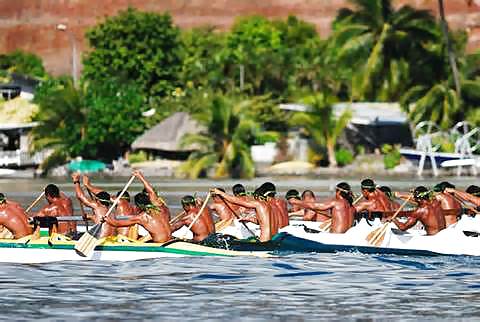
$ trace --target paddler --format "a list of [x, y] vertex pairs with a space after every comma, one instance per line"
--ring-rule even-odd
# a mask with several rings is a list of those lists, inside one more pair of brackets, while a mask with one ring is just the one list
[[248, 209], [252, 209], [255, 210], [256, 221], [258, 222], [260, 229], [260, 241], [265, 242], [271, 240], [274, 235], [278, 232], [278, 228], [271, 204], [266, 200], [269, 198], [266, 190], [264, 190], [265, 186], [263, 185], [257, 189], [256, 189], [252, 197], [245, 198], [229, 195], [217, 189], [212, 190], [213, 193], [218, 195], [230, 203], [238, 205]]
[[267, 198], [267, 202], [271, 204], [274, 214], [277, 218], [277, 224], [278, 230], [289, 225], [288, 207], [286, 201], [282, 199], [276, 197], [276, 188], [274, 184], [270, 182], [265, 182], [260, 188], [265, 191], [263, 195]]
[[355, 211], [353, 204], [353, 196], [350, 185], [344, 181], [336, 185], [335, 199], [325, 202], [308, 202], [292, 199], [291, 203], [316, 211], [324, 211], [331, 210], [331, 216], [332, 222], [330, 230], [330, 233], [344, 233], [353, 226]]
[[28, 222], [27, 216], [24, 210], [15, 203], [9, 203], [3, 193], [0, 193], [0, 225], [4, 226], [8, 231], [10, 231], [15, 239], [19, 239], [28, 235], [32, 234], [32, 230]]
[[[120, 199], [117, 204], [115, 211], [115, 216], [130, 217], [135, 215], [135, 208], [131, 205], [130, 200], [130, 196], [127, 190]], [[83, 175], [82, 181], [85, 188], [94, 194], [99, 193], [104, 190], [94, 186], [86, 175]], [[129, 227], [117, 227], [116, 233], [124, 236], [128, 236], [134, 239], [138, 239], [138, 234], [134, 233], [135, 234], [129, 234], [129, 232], [133, 226]], [[112, 203], [116, 198], [122, 191], [118, 191], [115, 198], [112, 195], [111, 199]]]
[[477, 207], [480, 207], [480, 188], [474, 185], [467, 188], [466, 192], [461, 191], [454, 188], [447, 188], [446, 187], [445, 192], [454, 194], [456, 196], [464, 200], [473, 204]]
[[361, 192], [365, 200], [358, 202], [355, 206], [357, 213], [360, 213], [365, 210], [374, 215], [378, 215], [379, 217], [383, 217], [384, 212], [392, 212], [393, 208], [390, 201], [383, 191], [378, 189], [374, 181], [370, 179], [364, 179], [361, 183]]
[[180, 220], [172, 225], [171, 230], [173, 232], [179, 229], [184, 225], [190, 228], [193, 234], [193, 240], [199, 242], [203, 241], [210, 235], [215, 233], [215, 226], [213, 220], [211, 216], [208, 208], [204, 208], [202, 214], [197, 218], [199, 212], [201, 207], [198, 205], [197, 200], [192, 196], [188, 195], [181, 198], [181, 203], [184, 210], [185, 214]]
[[[218, 195], [213, 195], [212, 198], [213, 203], [209, 205], [210, 212], [211, 211], [215, 213], [216, 213], [220, 220], [221, 221], [226, 222], [234, 219], [235, 217], [234, 213], [231, 211], [233, 210], [231, 207], [227, 206], [226, 202]], [[222, 188], [216, 188], [224, 192], [226, 191]]]
[[[326, 213], [322, 212], [315, 211], [311, 209], [305, 209], [305, 211], [304, 220], [309, 221], [325, 222], [326, 221], [330, 219], [330, 218]], [[316, 202], [316, 198], [312, 190], [305, 190], [302, 194], [302, 200], [306, 202]]]
[[390, 208], [391, 206], [392, 211], [396, 211], [401, 206], [394, 198], [394, 196], [392, 190], [387, 186], [382, 186], [378, 188], [378, 189], [383, 192], [388, 199], [390, 203]]
[[289, 190], [288, 190], [285, 196], [285, 198], [288, 203], [291, 207], [289, 212], [289, 216], [301, 216], [304, 220], [305, 209], [301, 207], [298, 205], [294, 205], [291, 201], [291, 199], [300, 200], [302, 200], [300, 194], [297, 190], [293, 189]]
[[[35, 217], [48, 217], [71, 216], [73, 215], [73, 208], [71, 199], [66, 195], [59, 190], [58, 185], [50, 184], [45, 187], [44, 191], [46, 200], [47, 200], [48, 204], [43, 207], [36, 213], [30, 216]], [[69, 222], [59, 222], [57, 226], [57, 232], [71, 237], [76, 237], [77, 229], [76, 223], [73, 221]]]
[[432, 198], [432, 192], [423, 186], [419, 186], [414, 190], [413, 195], [414, 200], [418, 204], [418, 208], [409, 213], [408, 220], [404, 223], [400, 222], [396, 217], [393, 221], [399, 229], [404, 231], [414, 226], [419, 220], [423, 225], [428, 235], [434, 235], [446, 227], [445, 217], [443, 214], [440, 203], [436, 199]]
[[103, 222], [102, 229], [99, 237], [101, 238], [115, 235], [115, 228], [109, 224], [104, 222], [104, 217], [112, 204], [110, 194], [104, 191], [101, 191], [93, 195], [92, 199], [87, 198], [84, 193], [81, 187], [80, 182], [80, 174], [74, 173], [72, 177], [75, 188], [75, 192], [77, 197], [81, 203], [90, 208], [94, 211], [92, 215], [88, 215], [88, 219], [91, 219], [95, 224], [99, 224]]
[[143, 183], [144, 187], [143, 193], [147, 195], [150, 201], [158, 210], [160, 215], [164, 216], [167, 221], [171, 220], [170, 219], [170, 211], [166, 203], [157, 193], [153, 187], [146, 179], [143, 174], [140, 170], [135, 170], [131, 173], [136, 177]]
[[166, 242], [172, 239], [171, 232], [171, 228], [168, 220], [164, 215], [163, 211], [153, 204], [147, 194], [143, 193], [139, 193], [134, 197], [135, 205], [142, 211], [137, 215], [133, 215], [126, 219], [119, 220], [111, 216], [105, 218], [106, 223], [118, 228], [127, 227], [138, 224], [147, 230], [153, 242], [160, 243]]
[[434, 186], [433, 190], [436, 194], [435, 195], [435, 199], [439, 201], [442, 209], [445, 216], [446, 222], [447, 227], [457, 222], [457, 217], [461, 215], [462, 211], [462, 204], [456, 199], [452, 193], [444, 191], [448, 188], [452, 189], [456, 189], [454, 185], [448, 182], [444, 181]]

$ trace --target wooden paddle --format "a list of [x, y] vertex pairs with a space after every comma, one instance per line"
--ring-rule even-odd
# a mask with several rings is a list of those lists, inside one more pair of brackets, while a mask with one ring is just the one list
[[173, 218], [169, 221], [170, 226], [171, 225], [179, 221], [182, 217], [183, 216], [185, 215], [185, 211], [184, 210], [178, 214]]
[[[190, 230], [194, 224], [199, 218], [207, 205], [209, 199], [211, 195], [211, 193], [209, 192], [198, 213], [194, 219], [187, 228]], [[185, 239], [185, 237], [188, 232], [189, 231], [185, 231], [185, 232], [181, 239]]]
[[43, 191], [32, 203], [25, 211], [25, 213], [28, 213], [41, 199], [45, 194], [45, 191]]
[[386, 233], [388, 227], [390, 222], [392, 222], [398, 215], [405, 206], [410, 200], [412, 197], [412, 195], [409, 195], [409, 196], [403, 203], [396, 211], [393, 215], [391, 219], [383, 224], [381, 227], [374, 230], [370, 233], [368, 234], [366, 239], [369, 244], [371, 245], [378, 246], [382, 243]]
[[[75, 249], [79, 255], [84, 257], [88, 257], [92, 252], [96, 246], [100, 243], [101, 239], [99, 237], [102, 230], [103, 220], [101, 223], [94, 225], [91, 229], [84, 233], [84, 235], [77, 241], [75, 245]], [[126, 184], [121, 192], [114, 201], [112, 205], [108, 210], [106, 214], [103, 216], [104, 218], [109, 216], [123, 195], [134, 180], [136, 176], [132, 176]]]
[[241, 217], [241, 216], [236, 213], [231, 207], [226, 200], [223, 197], [221, 198], [224, 203], [234, 215], [243, 225], [251, 235], [253, 237], [255, 237], [256, 236], [254, 232], [247, 226], [245, 222], [239, 220], [243, 219]]

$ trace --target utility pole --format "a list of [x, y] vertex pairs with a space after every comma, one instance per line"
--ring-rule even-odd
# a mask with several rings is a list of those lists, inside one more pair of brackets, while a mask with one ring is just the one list
[[72, 53], [71, 52], [72, 75], [74, 86], [77, 87], [78, 83], [78, 74], [77, 57], [77, 53], [75, 37], [73, 33], [69, 30], [65, 24], [57, 24], [56, 29], [59, 31], [66, 32], [67, 36], [68, 36], [71, 47]]

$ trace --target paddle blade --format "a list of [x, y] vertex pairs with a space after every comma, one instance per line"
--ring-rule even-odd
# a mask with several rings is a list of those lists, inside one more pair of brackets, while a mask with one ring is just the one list
[[367, 235], [366, 240], [372, 246], [375, 241], [384, 230], [385, 229], [384, 225], [380, 227], [376, 229], [375, 229]]
[[332, 220], [330, 219], [323, 222], [319, 225], [319, 229], [324, 232], [329, 230], [330, 229], [332, 224]]
[[100, 242], [100, 238], [99, 238], [102, 228], [102, 224], [95, 224], [89, 231], [85, 232], [82, 236], [76, 243], [74, 248], [77, 253], [78, 254], [83, 257], [88, 257], [92, 253], [95, 248]]

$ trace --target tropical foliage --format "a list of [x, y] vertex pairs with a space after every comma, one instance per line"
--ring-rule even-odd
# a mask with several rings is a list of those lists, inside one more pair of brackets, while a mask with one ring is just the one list
[[129, 8], [97, 25], [86, 33], [89, 46], [93, 49], [84, 58], [83, 63], [84, 67], [83, 74], [84, 78], [93, 81], [109, 81], [111, 78], [136, 82], [140, 87], [144, 96], [148, 98], [155, 95], [163, 96], [171, 92], [176, 86], [181, 68], [181, 61], [180, 54], [181, 50], [180, 33], [178, 27], [174, 26], [170, 15], [140, 12], [133, 8]]
[[229, 97], [218, 94], [213, 94], [209, 105], [194, 116], [204, 127], [203, 131], [197, 134], [187, 134], [182, 140], [182, 146], [187, 147], [195, 147], [196, 151], [191, 154], [189, 158], [179, 169], [179, 174], [186, 175], [191, 178], [196, 178], [205, 174], [207, 170], [214, 169], [214, 177], [220, 177], [228, 176], [250, 178], [254, 176], [255, 170], [250, 151], [250, 147], [257, 139], [261, 139], [267, 136], [274, 140], [275, 136], [262, 130], [260, 124], [248, 114], [250, 108], [259, 102], [256, 98], [247, 99], [236, 96]]
[[[389, 101], [398, 99], [400, 94], [411, 85], [411, 81], [417, 78], [421, 81], [426, 77], [431, 76], [431, 71], [425, 75], [425, 66], [429, 65], [435, 57], [435, 47], [430, 45], [438, 42], [440, 34], [439, 29], [429, 11], [413, 9], [407, 5], [395, 10], [390, 0], [350, 0], [354, 9], [345, 8], [340, 10], [333, 24], [334, 31], [332, 44], [336, 50], [338, 59], [347, 65], [360, 70], [353, 75], [352, 86], [352, 98], [356, 100], [372, 100]], [[422, 70], [417, 70], [419, 65]]]
[[0, 54], [0, 70], [4, 70], [9, 72], [13, 72], [34, 77], [42, 77], [46, 76], [46, 72], [42, 62], [41, 58], [31, 53], [28, 53], [20, 50], [16, 50], [8, 54]]
[[145, 130], [145, 123], [141, 114], [144, 108], [144, 99], [139, 93], [138, 88], [130, 84], [112, 82], [92, 85], [86, 83], [75, 89], [72, 80], [64, 77], [43, 82], [36, 93], [35, 102], [41, 107], [34, 117], [34, 121], [41, 123], [39, 127], [34, 128], [33, 134], [34, 138], [33, 145], [35, 149], [52, 148], [60, 152], [67, 157], [81, 156], [87, 158], [111, 160], [123, 154], [136, 137]]
[[303, 127], [307, 134], [314, 142], [317, 146], [326, 147], [327, 153], [330, 168], [331, 167], [337, 167], [337, 162], [335, 156], [335, 147], [338, 139], [352, 117], [352, 112], [348, 109], [344, 110], [339, 116], [334, 115], [332, 105], [334, 102], [335, 98], [322, 94], [308, 97], [303, 100], [303, 102], [308, 108], [308, 112], [299, 113], [294, 115], [291, 120], [291, 124], [294, 125]]

